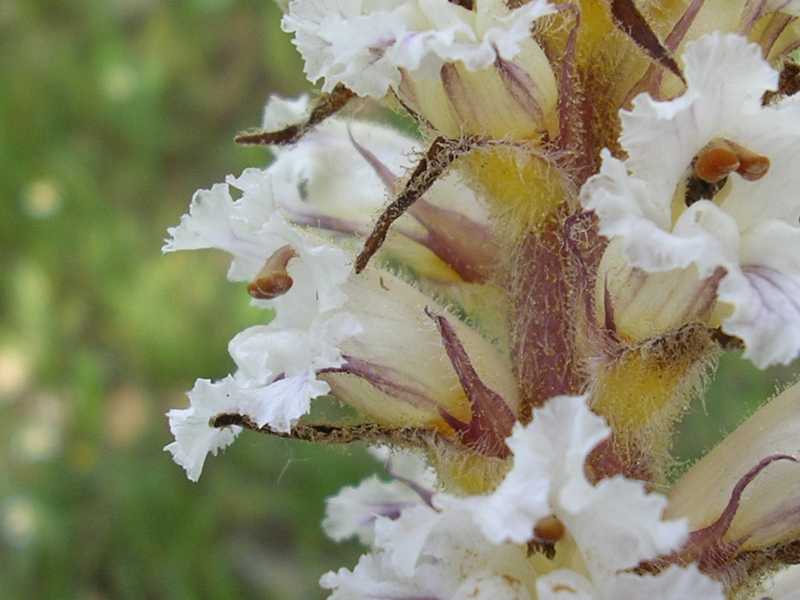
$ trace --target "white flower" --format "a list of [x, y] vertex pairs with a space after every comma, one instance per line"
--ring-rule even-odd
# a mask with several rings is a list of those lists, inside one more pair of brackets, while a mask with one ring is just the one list
[[173, 409], [167, 413], [171, 430], [176, 440], [164, 448], [173, 454], [174, 461], [186, 469], [188, 479], [198, 481], [208, 452], [216, 456], [218, 450], [229, 446], [241, 431], [240, 426], [212, 427], [210, 421], [218, 415], [229, 413], [244, 415], [259, 426], [267, 424], [278, 431], [288, 431], [298, 418], [308, 411], [311, 399], [326, 394], [329, 390], [327, 384], [314, 378], [313, 373], [304, 373], [275, 380], [260, 386], [246, 385], [236, 374], [214, 383], [204, 379], [198, 379], [193, 390], [189, 392], [190, 406], [185, 409]]
[[[800, 197], [796, 192], [800, 185], [800, 102], [791, 97], [776, 107], [764, 107], [760, 101], [765, 91], [776, 88], [778, 74], [761, 58], [759, 48], [734, 35], [711, 34], [687, 45], [684, 57], [688, 90], [672, 101], [657, 101], [644, 94], [635, 98], [632, 112], [621, 111], [623, 130], [620, 140], [630, 157], [623, 163], [604, 150], [602, 172], [588, 180], [581, 193], [583, 205], [599, 214], [601, 234], [622, 240], [622, 251], [631, 265], [652, 273], [694, 267], [700, 279], [711, 277], [718, 266], [726, 270], [716, 294], [721, 305], [717, 312], [723, 330], [746, 341], [745, 355], [759, 366], [790, 361], [800, 352], [800, 259], [792, 250], [800, 241]], [[768, 172], [746, 173], [744, 158], [724, 172], [720, 191], [686, 192], [692, 185], [694, 163], [712, 144], [734, 148], [733, 154], [754, 156]]]
[[[498, 596], [483, 592], [475, 597], [529, 598], [535, 589], [539, 598], [579, 597], [601, 599], [634, 598], [646, 593], [655, 598], [683, 599], [689, 589], [705, 599], [723, 598], [722, 587], [691, 566], [687, 568], [673, 566], [656, 575], [637, 575], [629, 571], [640, 563], [679, 548], [688, 534], [685, 521], [661, 521], [661, 514], [667, 503], [663, 496], [645, 493], [644, 484], [617, 476], [592, 486], [583, 471], [588, 452], [611, 432], [602, 419], [587, 409], [585, 397], [552, 397], [544, 407], [535, 411], [532, 424], [517, 427], [508, 442], [514, 453], [514, 466], [494, 493], [463, 498], [444, 493], [434, 494], [431, 506], [421, 500], [402, 509], [399, 516], [377, 516], [372, 554], [364, 556], [352, 573], [345, 570], [323, 576], [322, 586], [337, 589], [331, 598], [368, 598], [378, 590], [395, 589], [442, 598], [456, 598], [479, 575]], [[574, 557], [560, 557], [557, 564], [572, 566], [538, 574], [519, 545], [535, 539], [536, 522], [553, 515], [565, 526], [565, 542], [557, 547], [557, 553], [575, 553]], [[348, 492], [346, 501], [353, 505], [353, 497], [375, 498], [373, 483]], [[575, 596], [560, 594], [572, 590]]]
[[345, 487], [334, 497], [327, 500], [326, 516], [322, 525], [326, 534], [335, 541], [342, 541], [356, 535], [362, 543], [369, 545], [374, 544], [374, 521], [381, 516], [397, 518], [403, 509], [416, 505], [421, 501], [420, 497], [412, 488], [400, 481], [383, 482], [373, 475], [355, 487]]
[[[617, 476], [592, 485], [584, 475], [584, 464], [589, 451], [611, 433], [610, 428], [586, 407], [585, 397], [564, 397], [551, 398], [544, 408], [535, 411], [533, 422], [526, 427], [517, 426], [508, 443], [514, 454], [514, 467], [494, 493], [485, 498], [469, 498], [476, 520], [487, 537], [496, 543], [506, 541], [522, 543], [532, 539], [536, 521], [553, 514], [565, 527], [576, 543], [588, 572], [581, 575], [593, 587], [592, 598], [617, 598], [619, 591], [626, 588], [625, 580], [639, 581], [639, 577], [623, 572], [644, 560], [651, 559], [680, 547], [688, 532], [684, 521], [661, 521], [661, 514], [667, 504], [666, 498], [657, 494], [646, 494], [643, 484]], [[565, 585], [576, 575], [564, 572], [558, 576], [551, 574], [548, 585], [557, 580]], [[680, 576], [702, 580], [706, 578], [698, 573]], [[656, 583], [663, 590], [669, 589], [668, 585]], [[665, 571], [653, 580], [666, 577]]]
[[[250, 281], [255, 305], [276, 310], [271, 323], [246, 329], [232, 340], [228, 349], [238, 368], [229, 383], [238, 387], [236, 411], [257, 425], [286, 433], [310, 410], [311, 400], [330, 391], [385, 425], [403, 425], [423, 420], [449, 432], [441, 412], [469, 424], [470, 408], [432, 317], [426, 312], [437, 308], [428, 296], [391, 274], [374, 269], [350, 281], [351, 262], [347, 254], [320, 236], [356, 235], [368, 227], [370, 208], [379, 206], [386, 188], [393, 188], [395, 171], [402, 171], [415, 142], [388, 129], [330, 120], [289, 150], [278, 150], [278, 160], [266, 170], [248, 169], [240, 176], [195, 195], [188, 215], [184, 216], [163, 250], [218, 248], [230, 252], [234, 257], [229, 273], [230, 279]], [[427, 258], [417, 250], [409, 263], [434, 277], [450, 277], [452, 289], [463, 281], [434, 251], [453, 257], [452, 236], [439, 240], [439, 229], [453, 223], [447, 204], [464, 199], [474, 218], [458, 213], [474, 225], [473, 232], [483, 227], [486, 216], [473, 193], [462, 196], [463, 186], [451, 181], [438, 208], [423, 199], [418, 204], [427, 211], [400, 225], [406, 245], [397, 245], [395, 252], [409, 251], [409, 244], [422, 246]], [[489, 384], [514, 411], [518, 399], [507, 359], [474, 331], [452, 316], [450, 322]], [[292, 121], [304, 110], [304, 102], [273, 101], [264, 116], [267, 124]], [[193, 423], [200, 435], [211, 435], [207, 418], [227, 410], [211, 408], [211, 414]], [[274, 273], [290, 281], [272, 295]], [[464, 246], [469, 252], [482, 250], [473, 234]], [[436, 351], [435, 357], [419, 352], [420, 343]], [[231, 190], [239, 190], [242, 196], [234, 201]], [[371, 147], [359, 147], [356, 137]]]
[[403, 69], [423, 78], [437, 77], [442, 64], [461, 60], [471, 72], [488, 67], [498, 58], [509, 60], [519, 52], [519, 43], [528, 38], [534, 20], [555, 11], [545, 0], [535, 0], [512, 11], [500, 3], [476, 2], [477, 11], [473, 12], [446, 0], [382, 0], [375, 2], [360, 0], [294, 0], [282, 22], [283, 30], [296, 33], [294, 42], [305, 61], [305, 71], [312, 82], [324, 77], [323, 91], [329, 91], [340, 82], [358, 94], [382, 98], [391, 86], [398, 86]]
[[[290, 259], [286, 268], [293, 281], [290, 291], [270, 300], [253, 300], [254, 305], [276, 309], [275, 327], [307, 327], [319, 315], [341, 307], [347, 299], [340, 286], [350, 274], [351, 261], [343, 251], [292, 226], [280, 212], [272, 190], [273, 180], [268, 170], [246, 169], [239, 178], [227, 177], [227, 184], [217, 184], [210, 190], [200, 190], [193, 198], [189, 214], [182, 217], [180, 225], [168, 230], [172, 237], [163, 248], [164, 252], [204, 248], [222, 249], [232, 254], [234, 258], [228, 273], [229, 279], [236, 281], [250, 281], [256, 278], [266, 261], [284, 246], [291, 246], [297, 258]], [[230, 193], [230, 188], [241, 190], [242, 197], [234, 201]]]
[[[343, 359], [339, 345], [348, 338], [364, 332], [355, 316], [340, 310], [348, 298], [341, 288], [350, 273], [351, 262], [344, 252], [292, 226], [281, 213], [272, 193], [272, 178], [268, 171], [248, 169], [238, 178], [227, 178], [229, 183], [196, 193], [188, 215], [183, 217], [179, 226], [169, 230], [173, 238], [163, 247], [165, 251], [213, 247], [229, 251], [234, 257], [228, 276], [232, 280], [258, 281], [265, 264], [277, 256], [284, 256], [279, 266], [291, 279], [291, 285], [275, 297], [253, 300], [254, 304], [275, 309], [276, 316], [268, 325], [252, 327], [237, 335], [230, 343], [229, 351], [240, 370], [216, 385], [200, 379], [190, 396], [190, 409], [170, 411], [170, 422], [177, 441], [167, 447], [193, 480], [199, 476], [206, 454], [232, 442], [238, 429], [215, 429], [208, 420], [219, 413], [233, 412], [246, 416], [260, 427], [267, 425], [278, 431], [289, 431], [301, 416], [308, 412], [311, 400], [330, 391], [328, 384], [316, 378], [317, 371], [342, 366]], [[242, 191], [241, 199], [232, 200], [230, 187]]]
[[[356, 144], [368, 150], [394, 178], [401, 175], [412, 167], [414, 155], [423, 149], [419, 142], [391, 128], [371, 123], [332, 117], [305, 134], [297, 143], [289, 147], [271, 147], [277, 158], [269, 167], [275, 198], [287, 212], [291, 222], [324, 227], [334, 219], [362, 235], [368, 233], [377, 212], [389, 199], [386, 186], [374, 168], [359, 154]], [[304, 96], [292, 101], [272, 96], [264, 111], [263, 126], [266, 131], [278, 130], [289, 124], [299, 122], [307, 117], [308, 103]]]

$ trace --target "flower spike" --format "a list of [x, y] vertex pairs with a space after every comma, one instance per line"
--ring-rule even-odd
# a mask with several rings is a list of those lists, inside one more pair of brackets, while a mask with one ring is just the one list
[[[411, 599], [462, 600], [616, 600], [621, 598], [731, 600], [792, 597], [791, 574], [771, 589], [773, 573], [800, 558], [800, 384], [781, 394], [673, 483], [675, 425], [708, 388], [721, 354], [736, 349], [760, 367], [800, 358], [800, 69], [786, 57], [800, 46], [799, 0], [278, 0], [309, 79], [325, 92], [318, 101], [270, 99], [259, 132], [240, 135], [236, 142], [267, 145], [275, 161], [196, 195], [164, 251], [215, 247], [234, 255], [228, 278], [246, 283], [251, 306], [269, 311], [228, 344], [236, 370], [220, 381], [197, 380], [187, 407], [167, 413], [175, 441], [166, 448], [194, 482], [209, 454], [215, 455], [245, 430], [315, 443], [364, 443], [384, 463], [391, 482], [373, 476], [329, 500], [322, 529], [336, 542], [355, 537], [368, 548], [356, 566], [325, 574], [319, 582], [333, 600]], [[417, 138], [342, 110], [357, 96], [411, 116], [421, 133]], [[330, 420], [311, 405], [326, 395], [358, 416]]]

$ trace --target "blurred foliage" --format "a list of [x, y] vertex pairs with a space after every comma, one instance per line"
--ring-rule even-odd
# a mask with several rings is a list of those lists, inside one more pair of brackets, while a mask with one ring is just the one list
[[684, 468], [711, 449], [760, 406], [786, 388], [789, 384], [797, 382], [798, 362], [788, 366], [776, 366], [763, 371], [758, 370], [751, 362], [742, 359], [738, 351], [722, 355], [717, 372], [706, 397], [694, 399], [690, 412], [678, 426], [678, 430], [674, 438], [673, 454], [677, 462], [676, 476], [681, 473]]
[[279, 11], [269, 0], [85, 0], [79, 3], [41, 0], [0, 0], [0, 183], [4, 209], [0, 225], [0, 433], [0, 598], [322, 598], [316, 582], [323, 571], [355, 563], [360, 548], [328, 542], [319, 529], [326, 497], [374, 468], [362, 451], [329, 449], [246, 434], [220, 459], [210, 458], [200, 484], [191, 484], [162, 448], [171, 440], [164, 412], [187, 404], [184, 394], [198, 376], [218, 379], [232, 369], [226, 343], [238, 330], [264, 319], [264, 313], [250, 308], [244, 287], [225, 283], [228, 256], [213, 252], [160, 256], [167, 227], [177, 224], [195, 190], [223, 180], [226, 175], [269, 160], [265, 150], [235, 147], [232, 135], [259, 123], [263, 104], [270, 91], [292, 96], [305, 90], [300, 61], [279, 26]]
[[[293, 96], [305, 89], [300, 62], [279, 26], [279, 10], [268, 0], [85, 0], [79, 3], [50, 0], [0, 0], [0, 191], [5, 207], [0, 222], [0, 546], [0, 598], [279, 598], [322, 598], [316, 579], [326, 570], [353, 565], [360, 550], [355, 544], [333, 545], [319, 530], [325, 498], [375, 468], [362, 449], [315, 447], [244, 433], [222, 459], [209, 458], [200, 484], [191, 484], [161, 448], [171, 440], [163, 412], [186, 404], [184, 394], [198, 376], [217, 379], [232, 370], [226, 342], [240, 329], [264, 319], [264, 313], [250, 308], [244, 288], [224, 281], [228, 258], [220, 253], [159, 254], [167, 226], [176, 225], [193, 192], [269, 159], [265, 150], [238, 148], [230, 140], [236, 132], [258, 124], [262, 105], [270, 91]], [[786, 372], [760, 374], [734, 357], [723, 364], [725, 374], [697, 418], [687, 419], [676, 448], [685, 460], [705, 449], [771, 392], [774, 380]]]

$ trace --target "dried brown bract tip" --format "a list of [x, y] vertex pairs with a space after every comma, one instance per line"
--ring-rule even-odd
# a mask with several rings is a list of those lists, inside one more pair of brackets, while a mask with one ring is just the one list
[[744, 342], [739, 338], [727, 334], [720, 329], [713, 329], [711, 332], [711, 339], [715, 342], [725, 351], [734, 350], [744, 350], [745, 348]]
[[784, 64], [780, 73], [777, 91], [769, 91], [765, 92], [762, 98], [762, 105], [766, 106], [775, 104], [783, 98], [800, 92], [800, 64], [788, 60]]
[[468, 10], [473, 11], [474, 9], [474, 4], [475, 4], [474, 0], [448, 0], [453, 4], [460, 6]]
[[275, 145], [279, 146], [293, 144], [303, 137], [308, 131], [342, 109], [355, 97], [355, 93], [341, 84], [337, 84], [331, 92], [321, 95], [306, 121], [301, 123], [290, 125], [278, 131], [268, 132], [243, 133], [237, 136], [234, 140], [238, 145]]
[[470, 152], [480, 144], [481, 140], [478, 136], [468, 136], [456, 139], [437, 137], [415, 168], [409, 179], [396, 198], [383, 212], [376, 223], [355, 263], [356, 274], [364, 270], [370, 259], [382, 245], [392, 224], [410, 208], [446, 171], [456, 159]]

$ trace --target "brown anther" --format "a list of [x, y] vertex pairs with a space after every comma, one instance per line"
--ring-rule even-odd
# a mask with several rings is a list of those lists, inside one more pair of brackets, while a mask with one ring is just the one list
[[540, 541], [553, 544], [561, 539], [564, 535], [566, 531], [565, 527], [561, 521], [553, 514], [538, 520], [534, 527], [534, 534]]
[[695, 172], [699, 178], [708, 183], [717, 183], [728, 176], [740, 167], [740, 161], [738, 155], [726, 140], [717, 139], [710, 143], [697, 154], [693, 166]]
[[770, 167], [770, 162], [767, 157], [753, 154], [751, 157], [746, 157], [740, 156], [740, 165], [736, 172], [744, 179], [750, 181], [755, 181], [760, 179], [767, 173]]
[[729, 141], [728, 143], [732, 149], [736, 152], [740, 163], [736, 171], [742, 178], [748, 181], [755, 181], [761, 179], [768, 171], [770, 167], [770, 160], [765, 156], [757, 154], [735, 142]]
[[692, 174], [687, 178], [685, 194], [685, 205], [689, 206], [702, 199], [713, 200], [714, 196], [724, 187], [729, 176], [735, 172], [747, 181], [755, 181], [765, 176], [770, 167], [769, 158], [751, 151], [740, 144], [726, 139], [716, 138], [704, 147], [695, 157], [692, 162]]
[[768, 171], [770, 167], [769, 158], [755, 153], [740, 144], [729, 140], [717, 138], [713, 140], [697, 154], [693, 162], [694, 171], [699, 178], [709, 183], [716, 183], [721, 181], [733, 172], [738, 173], [744, 180], [755, 181], [763, 177]]
[[297, 255], [291, 245], [285, 245], [274, 252], [267, 260], [253, 281], [248, 284], [247, 291], [255, 299], [270, 300], [278, 297], [289, 291], [293, 284], [293, 280], [287, 271], [288, 262]]

